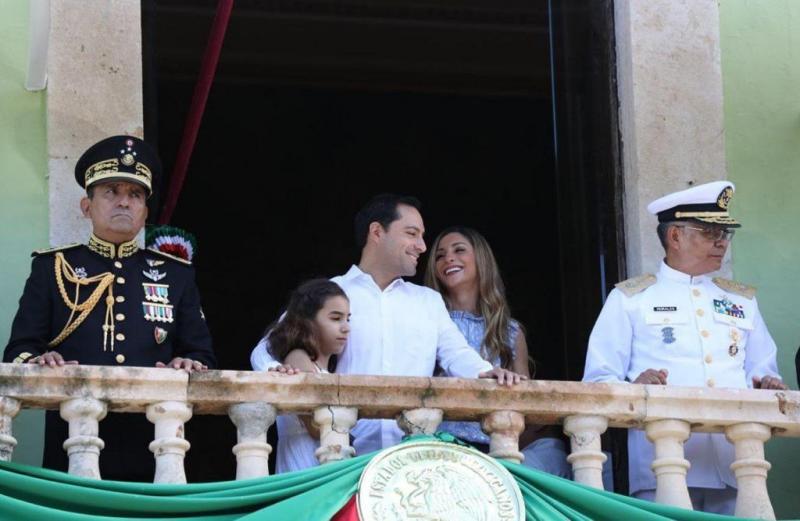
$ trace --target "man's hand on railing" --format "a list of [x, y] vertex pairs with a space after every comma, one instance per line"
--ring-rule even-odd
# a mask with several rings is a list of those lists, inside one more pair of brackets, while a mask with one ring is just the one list
[[156, 367], [161, 368], [183, 369], [190, 374], [196, 371], [205, 371], [208, 369], [206, 365], [200, 362], [188, 358], [176, 357], [171, 360], [167, 365], [162, 362], [156, 362]]
[[497, 379], [499, 385], [503, 385], [512, 386], [524, 380], [528, 380], [529, 379], [525, 376], [509, 370], [498, 367], [494, 367], [492, 370], [483, 372], [478, 375], [479, 378], [492, 378]]
[[753, 377], [753, 389], [778, 390], [788, 390], [789, 388], [782, 380], [776, 377], [772, 376], [764, 376], [763, 378]]
[[78, 361], [75, 360], [65, 361], [60, 353], [53, 351], [48, 351], [40, 355], [32, 358], [28, 360], [28, 363], [35, 364], [42, 366], [46, 365], [53, 367], [68, 365], [78, 365]]
[[656, 369], [647, 369], [636, 378], [633, 383], [637, 384], [658, 385], [667, 385], [668, 370], [664, 369], [654, 370]]

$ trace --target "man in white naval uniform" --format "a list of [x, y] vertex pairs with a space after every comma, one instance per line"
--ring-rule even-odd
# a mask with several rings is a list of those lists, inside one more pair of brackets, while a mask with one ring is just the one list
[[[777, 372], [776, 347], [759, 312], [754, 288], [729, 280], [707, 275], [719, 269], [734, 232], [741, 225], [729, 216], [728, 206], [734, 191], [733, 183], [721, 181], [698, 186], [660, 198], [648, 205], [648, 211], [658, 216], [658, 234], [666, 254], [657, 275], [648, 274], [619, 283], [609, 295], [590, 336], [583, 380], [589, 382], [628, 382], [649, 384], [738, 388], [786, 389]], [[692, 463], [686, 479], [695, 510], [733, 515], [737, 483], [730, 468], [735, 450], [722, 434], [691, 434], [685, 445], [685, 457]], [[654, 500], [656, 483], [652, 470], [653, 448], [643, 431], [631, 429], [628, 436], [630, 494], [648, 500]]]

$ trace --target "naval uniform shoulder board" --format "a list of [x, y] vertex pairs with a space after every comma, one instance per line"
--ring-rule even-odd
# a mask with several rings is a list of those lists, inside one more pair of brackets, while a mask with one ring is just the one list
[[640, 276], [634, 277], [618, 283], [614, 286], [628, 297], [631, 297], [643, 291], [657, 282], [656, 276], [652, 274], [645, 274]]
[[82, 245], [79, 243], [71, 243], [68, 244], [51, 248], [36, 250], [32, 252], [31, 257], [49, 254], [54, 253], [61, 251], [65, 251]]
[[731, 293], [744, 297], [752, 300], [755, 295], [757, 288], [753, 286], [745, 284], [732, 280], [719, 277], [714, 277], [712, 280], [716, 285], [725, 291]]
[[147, 252], [157, 254], [161, 256], [181, 263], [187, 265], [192, 265], [191, 261], [169, 254], [153, 248], [147, 248]]

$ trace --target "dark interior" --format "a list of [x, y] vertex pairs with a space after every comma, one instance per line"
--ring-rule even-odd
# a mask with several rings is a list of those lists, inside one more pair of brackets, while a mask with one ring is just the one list
[[[429, 245], [440, 229], [453, 224], [471, 225], [488, 237], [504, 275], [513, 316], [525, 325], [538, 379], [580, 379], [587, 337], [609, 285], [623, 275], [616, 131], [611, 2], [573, 1], [551, 6], [548, 1], [484, 0], [237, 1], [183, 190], [171, 223], [198, 236], [197, 276], [221, 368], [249, 370], [249, 353], [270, 321], [278, 317], [289, 291], [305, 278], [343, 274], [358, 257], [351, 232], [354, 213], [373, 195], [384, 191], [411, 194], [421, 198]], [[158, 145], [169, 178], [217, 3], [212, 0], [143, 1], [146, 139]], [[186, 427], [193, 445], [186, 463], [190, 481], [232, 479], [234, 428], [227, 418], [196, 418]], [[155, 199], [150, 217], [156, 219], [160, 201]]]

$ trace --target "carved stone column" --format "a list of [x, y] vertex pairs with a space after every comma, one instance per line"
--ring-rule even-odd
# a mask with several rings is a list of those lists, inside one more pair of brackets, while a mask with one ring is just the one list
[[146, 410], [146, 418], [155, 425], [154, 441], [150, 443], [149, 448], [154, 454], [156, 465], [154, 483], [186, 483], [184, 464], [185, 453], [190, 449], [190, 443], [184, 439], [184, 424], [192, 417], [192, 405], [184, 402], [172, 401], [166, 401], [149, 405]]
[[741, 423], [726, 427], [726, 438], [734, 444], [736, 459], [730, 466], [737, 479], [738, 490], [735, 513], [737, 517], [775, 520], [775, 514], [767, 491], [767, 474], [772, 465], [764, 458], [764, 444], [771, 436], [771, 430], [769, 426], [758, 423]]
[[230, 406], [228, 410], [230, 419], [237, 426], [237, 443], [232, 450], [236, 457], [237, 463], [236, 479], [240, 480], [268, 476], [269, 472], [268, 461], [272, 448], [267, 442], [267, 430], [276, 420], [276, 408], [265, 402], [249, 402]]
[[571, 454], [567, 457], [567, 461], [572, 464], [574, 477], [576, 482], [603, 490], [602, 467], [607, 458], [601, 451], [601, 435], [607, 429], [608, 421], [606, 417], [590, 415], [577, 415], [565, 418], [564, 427], [564, 433], [570, 437], [571, 443]]
[[656, 502], [686, 509], [693, 509], [687, 486], [686, 476], [691, 463], [684, 457], [684, 443], [690, 435], [691, 428], [689, 423], [681, 420], [668, 419], [650, 422], [646, 424], [645, 429], [647, 437], [654, 445], [655, 458], [652, 464], [652, 468], [656, 476], [657, 485], [655, 498]]
[[60, 404], [60, 416], [69, 423], [69, 437], [63, 444], [63, 448], [67, 451], [69, 462], [68, 470], [69, 474], [95, 479], [101, 479], [99, 468], [99, 458], [100, 452], [104, 447], [104, 441], [98, 437], [99, 429], [99, 422], [107, 415], [107, 407], [105, 403], [93, 398], [85, 397], [68, 400]]
[[320, 429], [320, 447], [316, 450], [315, 454], [321, 464], [351, 458], [355, 453], [355, 449], [350, 446], [349, 434], [357, 419], [357, 409], [337, 406], [321, 406], [314, 411], [314, 422]]
[[403, 411], [397, 418], [397, 422], [400, 429], [408, 435], [421, 434], [425, 434], [430, 435], [435, 433], [442, 421], [444, 412], [440, 409], [426, 408], [418, 408]]
[[0, 461], [10, 461], [17, 441], [12, 434], [12, 425], [13, 419], [19, 411], [21, 405], [19, 401], [13, 398], [5, 397], [0, 397]]
[[483, 429], [490, 437], [490, 450], [489, 455], [496, 458], [509, 460], [520, 464], [524, 459], [524, 455], [519, 450], [519, 437], [521, 433], [525, 428], [524, 417], [521, 413], [513, 411], [496, 411], [484, 417], [481, 423]]

